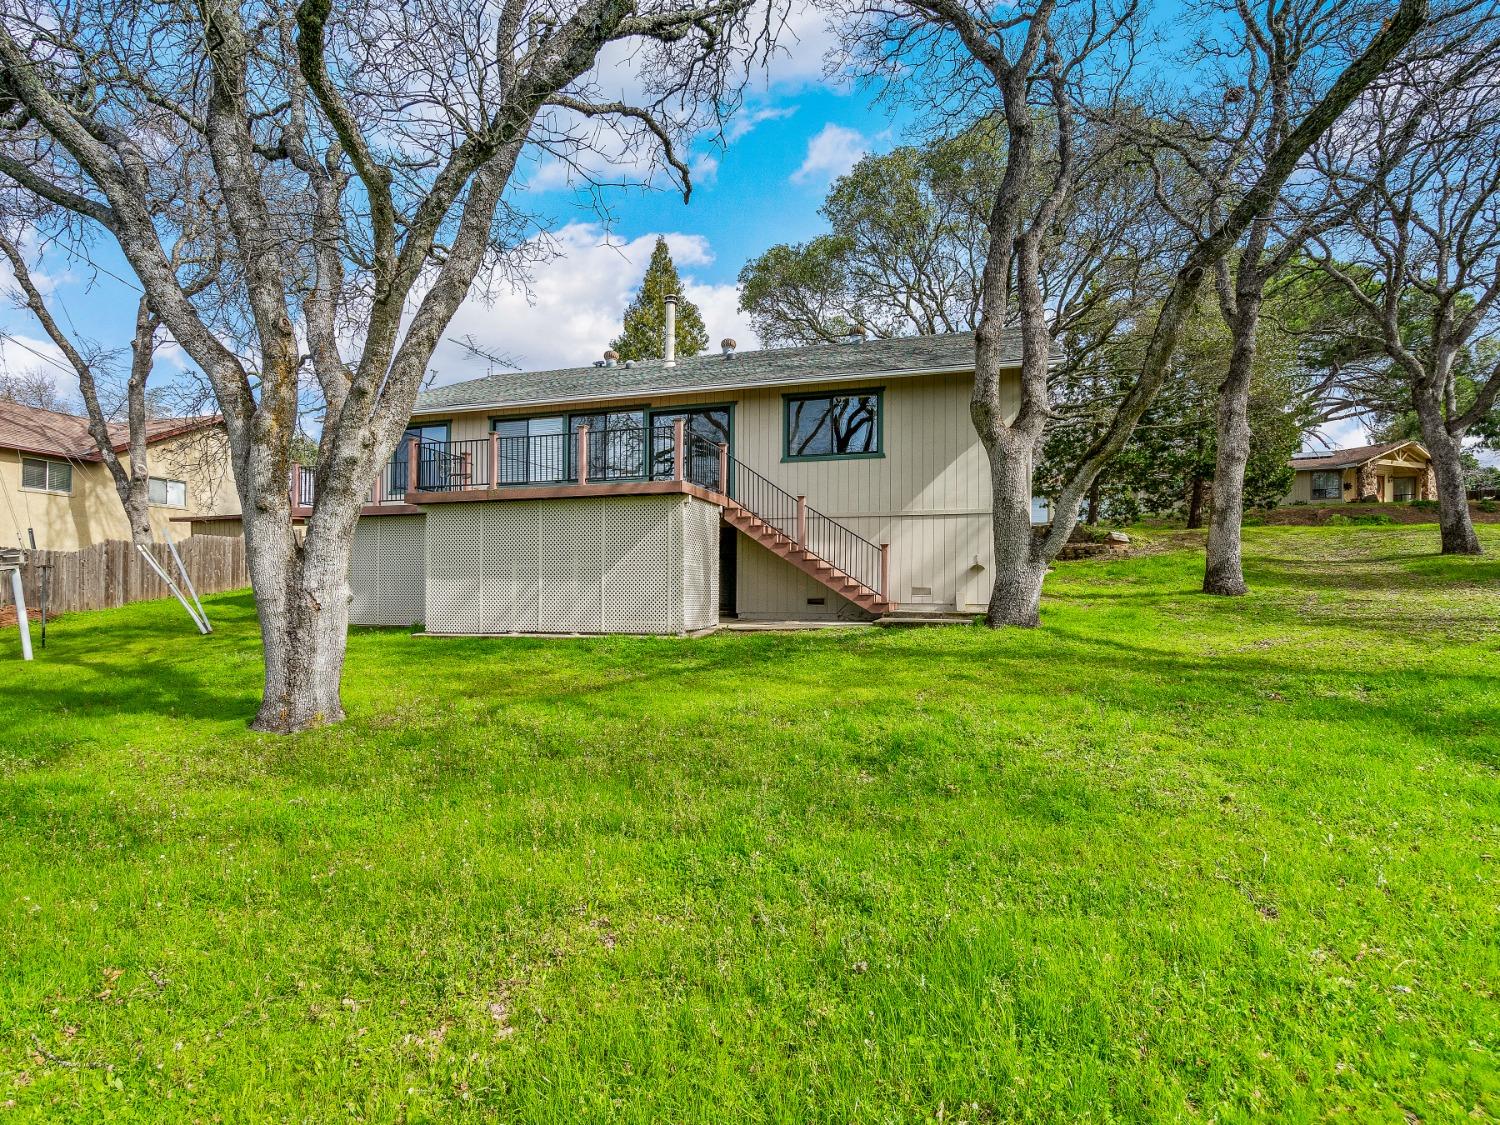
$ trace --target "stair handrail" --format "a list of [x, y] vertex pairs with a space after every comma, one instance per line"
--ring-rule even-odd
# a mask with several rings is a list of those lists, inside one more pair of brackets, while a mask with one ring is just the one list
[[[882, 561], [884, 548], [867, 539], [848, 526], [812, 507], [743, 462], [730, 451], [725, 461], [729, 471], [729, 481], [719, 481], [717, 490], [801, 547], [882, 596], [886, 594], [885, 568]], [[697, 435], [689, 435], [695, 451], [718, 456], [719, 444]], [[712, 489], [714, 484], [704, 481], [694, 482]]]

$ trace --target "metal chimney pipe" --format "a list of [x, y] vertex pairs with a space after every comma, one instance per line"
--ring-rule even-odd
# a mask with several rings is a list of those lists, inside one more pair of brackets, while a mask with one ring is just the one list
[[678, 297], [674, 294], [669, 294], [664, 297], [665, 307], [664, 336], [664, 367], [675, 367], [676, 360], [675, 355], [676, 343], [675, 339], [676, 319]]

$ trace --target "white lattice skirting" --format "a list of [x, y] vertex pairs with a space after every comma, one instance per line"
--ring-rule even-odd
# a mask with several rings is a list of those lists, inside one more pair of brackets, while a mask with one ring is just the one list
[[422, 515], [405, 516], [385, 516], [361, 519], [356, 526], [350, 566], [350, 582], [353, 598], [350, 608], [350, 624], [409, 626], [425, 619], [425, 552], [424, 519]]
[[[360, 520], [351, 575], [356, 597], [350, 619], [357, 624], [407, 624], [420, 618], [428, 632], [454, 634], [521, 633], [682, 633], [717, 625], [719, 509], [710, 503], [680, 495], [624, 496], [452, 503], [431, 506], [424, 517], [377, 516]], [[406, 532], [369, 527], [411, 522], [424, 545], [418, 565], [412, 565]], [[409, 611], [403, 597], [413, 576], [425, 586], [421, 615], [396, 620]]]

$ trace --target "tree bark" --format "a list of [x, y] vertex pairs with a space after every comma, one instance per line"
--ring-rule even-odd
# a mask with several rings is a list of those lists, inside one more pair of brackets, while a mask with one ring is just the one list
[[1091, 526], [1097, 526], [1100, 519], [1100, 500], [1101, 484], [1100, 479], [1096, 476], [1090, 486], [1088, 496], [1088, 509], [1087, 524]]
[[1000, 434], [989, 450], [992, 488], [992, 523], [996, 573], [985, 624], [993, 627], [1008, 626], [1035, 627], [1039, 625], [1039, 603], [1047, 567], [1034, 550], [1035, 535], [1031, 523], [1031, 480], [1032, 452], [1013, 431]]
[[1470, 518], [1461, 460], [1461, 439], [1449, 431], [1440, 399], [1434, 394], [1417, 395], [1417, 410], [1424, 442], [1431, 457], [1437, 488], [1442, 555], [1479, 555], [1483, 552]]
[[348, 567], [353, 538], [353, 522], [345, 529], [327, 529], [299, 544], [287, 507], [246, 516], [245, 525], [249, 560], [264, 654], [263, 700], [251, 727], [273, 733], [290, 733], [341, 721], [344, 717], [340, 691], [341, 673], [346, 647], [350, 598]]
[[1243, 596], [1248, 592], [1242, 569], [1242, 545], [1241, 541], [1245, 474], [1250, 452], [1249, 399], [1256, 350], [1260, 298], [1258, 293], [1240, 293], [1232, 324], [1233, 344], [1226, 376], [1220, 388], [1216, 421], [1217, 447], [1203, 592], [1223, 596]]

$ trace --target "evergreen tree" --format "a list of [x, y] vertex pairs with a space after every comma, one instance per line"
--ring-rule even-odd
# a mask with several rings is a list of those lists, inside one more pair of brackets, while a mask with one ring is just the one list
[[708, 337], [699, 309], [682, 295], [680, 280], [664, 238], [658, 236], [640, 291], [625, 311], [622, 333], [610, 343], [622, 360], [661, 359], [663, 354], [666, 295], [678, 294], [676, 325], [676, 353], [678, 357], [689, 357], [699, 354], [707, 347]]

